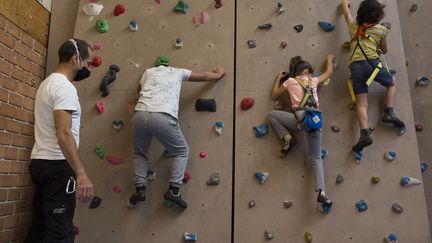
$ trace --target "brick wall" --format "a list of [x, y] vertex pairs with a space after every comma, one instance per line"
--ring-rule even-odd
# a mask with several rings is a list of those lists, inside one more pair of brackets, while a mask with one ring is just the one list
[[34, 142], [33, 134], [34, 114], [34, 101], [37, 87], [44, 77], [45, 69], [46, 47], [4, 17], [0, 14], [0, 243], [7, 242], [18, 242], [22, 240], [31, 221], [32, 200], [33, 189], [28, 170], [31, 149]]

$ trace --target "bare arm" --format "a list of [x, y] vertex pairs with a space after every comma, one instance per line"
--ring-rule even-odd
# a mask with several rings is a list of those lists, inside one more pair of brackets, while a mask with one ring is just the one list
[[275, 79], [275, 82], [273, 87], [271, 97], [275, 100], [279, 99], [279, 98], [286, 90], [283, 85], [280, 84], [280, 81], [284, 75], [282, 71], [280, 72], [279, 72]]
[[380, 47], [379, 47], [382, 53], [382, 54], [386, 54], [388, 51], [387, 40], [385, 36], [384, 40], [383, 38], [380, 44]]
[[192, 71], [192, 72], [188, 80], [188, 81], [197, 82], [216, 81], [220, 80], [225, 74], [224, 69], [220, 67], [216, 67], [212, 72], [206, 72]]
[[349, 0], [342, 0], [341, 4], [343, 9], [343, 12], [345, 20], [348, 25], [352, 23], [354, 23], [354, 21], [351, 15], [349, 7]]
[[73, 136], [71, 131], [72, 121], [72, 112], [63, 110], [54, 110], [54, 118], [56, 131], [56, 135], [60, 148], [66, 159], [74, 171], [77, 177], [77, 183], [78, 199], [84, 201], [90, 200], [93, 195], [93, 186], [86, 173], [82, 162], [78, 155], [77, 146], [76, 142]]
[[333, 72], [333, 62], [334, 56], [333, 54], [329, 54], [327, 57], [327, 64], [326, 71], [318, 77], [320, 83], [326, 80], [330, 77], [332, 76]]

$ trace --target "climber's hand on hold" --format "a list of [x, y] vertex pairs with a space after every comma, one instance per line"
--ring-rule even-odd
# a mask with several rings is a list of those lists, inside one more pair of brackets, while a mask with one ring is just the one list
[[90, 180], [85, 173], [82, 173], [77, 175], [77, 182], [78, 200], [79, 200], [83, 202], [88, 202], [93, 196], [93, 185]]
[[327, 61], [332, 62], [335, 57], [333, 53], [332, 55], [331, 53], [327, 55]]
[[348, 7], [350, 2], [349, 0], [342, 0], [341, 3], [342, 5]]

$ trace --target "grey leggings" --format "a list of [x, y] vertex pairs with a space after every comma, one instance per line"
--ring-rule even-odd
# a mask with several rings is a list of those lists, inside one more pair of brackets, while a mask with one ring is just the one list
[[[324, 175], [324, 171], [322, 159], [321, 155], [322, 141], [322, 130], [317, 130], [313, 132], [307, 133], [307, 139], [309, 147], [309, 159], [312, 165], [315, 179], [315, 190], [317, 191], [320, 189], [325, 191]], [[297, 131], [297, 127], [298, 123], [293, 113], [282, 111], [275, 110], [271, 111], [268, 117], [275, 132], [281, 141], [286, 135], [290, 133], [289, 131]], [[301, 129], [304, 130], [304, 128]]]
[[188, 160], [189, 150], [187, 143], [182, 133], [177, 119], [168, 114], [164, 113], [152, 112], [136, 111], [133, 118], [134, 144], [134, 150], [133, 154], [134, 166], [134, 183], [136, 187], [147, 186], [148, 155], [148, 151], [153, 137], [157, 138], [165, 148], [167, 153], [173, 158], [173, 162], [171, 168], [170, 184], [177, 187], [181, 186]]

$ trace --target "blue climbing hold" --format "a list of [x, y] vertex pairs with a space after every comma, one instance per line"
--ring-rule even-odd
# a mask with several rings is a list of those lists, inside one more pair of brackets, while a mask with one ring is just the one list
[[267, 178], [268, 178], [269, 174], [269, 172], [257, 172], [256, 171], [255, 176], [258, 180], [261, 185], [263, 185]]
[[385, 152], [384, 156], [387, 161], [392, 161], [396, 158], [396, 154], [397, 155], [395, 151], [388, 151], [386, 152]]
[[323, 205], [319, 205], [319, 211], [324, 214], [327, 214], [331, 212], [332, 206], [328, 204], [321, 204]]
[[367, 210], [368, 208], [368, 207], [367, 203], [363, 200], [360, 200], [355, 203], [355, 204], [357, 208], [357, 209], [359, 212], [363, 212]]
[[321, 154], [321, 158], [323, 159], [327, 157], [329, 153], [327, 149], [323, 148], [322, 147]]
[[334, 30], [335, 29], [335, 25], [329, 22], [321, 21], [318, 22], [318, 23], [321, 28], [322, 29], [327, 32], [330, 32]]
[[423, 174], [428, 168], [428, 164], [424, 162], [423, 161], [420, 165], [421, 171]]
[[398, 242], [398, 238], [396, 234], [394, 233], [389, 233], [391, 234], [387, 235], [384, 239], [386, 243], [396, 243]]
[[255, 131], [256, 138], [257, 137], [261, 137], [267, 134], [268, 132], [269, 127], [268, 124], [263, 123], [263, 124], [258, 125], [253, 127], [253, 128]]
[[115, 130], [121, 130], [123, 127], [123, 121], [121, 120], [114, 120], [112, 121], [113, 127]]
[[354, 156], [356, 163], [360, 163], [362, 159], [362, 153], [360, 152], [353, 152], [354, 154]]

